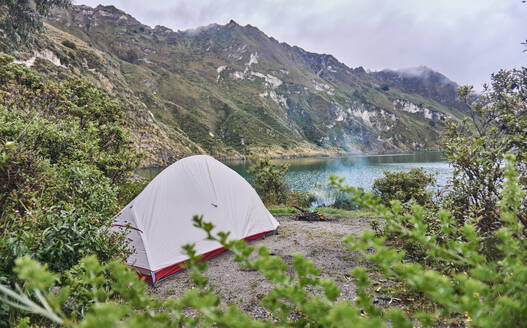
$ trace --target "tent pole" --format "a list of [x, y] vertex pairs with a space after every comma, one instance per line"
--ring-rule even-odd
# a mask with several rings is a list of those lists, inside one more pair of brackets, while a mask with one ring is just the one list
[[153, 286], [156, 282], [155, 277], [155, 273], [153, 272], [151, 272], [152, 282]]

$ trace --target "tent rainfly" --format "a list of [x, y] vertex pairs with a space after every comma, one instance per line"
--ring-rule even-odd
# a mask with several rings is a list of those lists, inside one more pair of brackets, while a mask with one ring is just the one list
[[130, 247], [134, 252], [127, 260], [127, 264], [136, 268], [146, 281], [154, 283], [182, 269], [182, 265], [188, 258], [181, 248], [186, 244], [194, 243], [197, 254], [203, 255], [204, 259], [212, 257], [226, 250], [218, 242], [207, 240], [205, 232], [193, 226], [192, 217], [196, 215], [203, 215], [205, 221], [212, 222], [215, 227], [212, 233], [221, 231], [230, 232], [230, 239], [250, 241], [276, 230], [279, 224], [266, 208], [254, 189], [243, 177], [225, 165], [209, 156], [197, 155], [181, 159], [164, 170], [153, 179], [138, 196], [127, 205], [114, 219], [113, 229], [126, 229], [127, 237]]

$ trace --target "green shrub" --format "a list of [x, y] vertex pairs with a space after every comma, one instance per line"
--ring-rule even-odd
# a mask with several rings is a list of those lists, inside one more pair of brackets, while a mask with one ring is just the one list
[[2, 32], [0, 39], [0, 45], [6, 45], [9, 47], [19, 46], [23, 44], [27, 44], [34, 40], [34, 34], [43, 30], [43, 18], [47, 16], [53, 7], [67, 7], [71, 5], [71, 0], [45, 0], [23, 1], [8, 1], [2, 0], [0, 3], [0, 29]]
[[358, 204], [353, 204], [349, 195], [331, 186], [317, 182], [312, 188], [310, 192], [313, 194], [313, 201], [317, 201], [313, 204], [317, 207], [322, 206], [330, 206], [334, 208], [346, 210], [356, 210], [360, 208], [356, 205]]
[[279, 165], [271, 163], [269, 159], [265, 158], [258, 161], [248, 169], [248, 173], [252, 174], [252, 181], [254, 187], [262, 199], [266, 204], [284, 204], [287, 200], [289, 189], [285, 181], [285, 176], [288, 169], [288, 164], [279, 164]]
[[[453, 262], [463, 269], [446, 273], [419, 263], [404, 261], [405, 253], [387, 245], [385, 239], [367, 231], [360, 236], [349, 236], [344, 239], [351, 250], [358, 251], [366, 260], [377, 265], [384, 277], [398, 281], [425, 297], [433, 306], [427, 311], [408, 313], [397, 307], [382, 308], [375, 304], [366, 268], [355, 267], [350, 272], [357, 287], [357, 297], [352, 300], [339, 300], [340, 291], [333, 281], [320, 277], [321, 271], [309, 260], [299, 254], [293, 254], [292, 264], [288, 265], [282, 258], [271, 255], [265, 246], [260, 246], [253, 257], [255, 248], [242, 241], [228, 241], [228, 233], [212, 234], [213, 225], [204, 221], [202, 217], [194, 217], [195, 226], [204, 230], [210, 240], [215, 240], [234, 253], [235, 261], [247, 268], [257, 270], [273, 284], [271, 291], [262, 297], [261, 304], [273, 317], [269, 320], [252, 319], [233, 304], [223, 304], [205, 276], [206, 262], [194, 263], [198, 259], [192, 245], [183, 246], [190, 258], [188, 265], [195, 288], [189, 289], [180, 297], [163, 300], [155, 299], [146, 292], [146, 287], [129, 268], [115, 261], [102, 265], [93, 257], [86, 258], [61, 278], [27, 257], [18, 259], [15, 270], [24, 287], [17, 292], [0, 285], [2, 300], [14, 307], [41, 316], [40, 322], [34, 318], [33, 322], [81, 327], [111, 327], [115, 326], [138, 327], [154, 326], [159, 327], [199, 326], [208, 327], [396, 327], [431, 327], [444, 320], [457, 326], [486, 327], [522, 327], [527, 320], [527, 242], [524, 227], [516, 214], [526, 194], [519, 185], [511, 155], [505, 169], [506, 182], [499, 205], [503, 226], [495, 232], [502, 255], [499, 260], [488, 260], [478, 252], [479, 238], [474, 224], [464, 224], [461, 233], [463, 238], [450, 239], [447, 243], [438, 243], [422, 221], [425, 208], [413, 203], [410, 212], [403, 212], [400, 201], [393, 201], [389, 207], [381, 204], [376, 196], [340, 184], [335, 178], [332, 183], [343, 191], [352, 195], [354, 201], [374, 210], [386, 219], [386, 229], [394, 230], [426, 249], [427, 254], [438, 262]], [[448, 235], [455, 229], [453, 216], [446, 211], [438, 211], [442, 230]], [[56, 286], [59, 280], [67, 282], [62, 286]]]
[[335, 203], [331, 206], [338, 209], [351, 210], [357, 210], [361, 208], [359, 205], [354, 203], [349, 195], [339, 190], [335, 190]]
[[382, 205], [371, 195], [365, 195], [354, 188], [342, 187], [337, 179], [333, 182], [347, 192], [355, 194], [354, 198], [375, 210], [386, 219], [385, 230], [395, 232], [402, 238], [410, 240], [424, 251], [433, 264], [429, 265], [406, 260], [406, 253], [387, 246], [385, 237], [377, 237], [368, 232], [359, 237], [350, 236], [346, 238], [351, 250], [360, 251], [365, 258], [378, 266], [385, 277], [399, 281], [409, 288], [419, 293], [434, 304], [432, 312], [415, 313], [414, 318], [419, 320], [422, 325], [431, 325], [438, 320], [446, 320], [462, 322], [473, 327], [521, 327], [527, 319], [527, 244], [527, 237], [520, 210], [527, 194], [521, 187], [516, 169], [515, 157], [508, 154], [504, 172], [505, 180], [497, 210], [500, 214], [501, 228], [492, 232], [496, 242], [495, 248], [501, 252], [493, 258], [488, 258], [481, 250], [481, 243], [485, 240], [478, 234], [476, 218], [468, 220], [460, 227], [450, 212], [441, 210], [436, 213], [442, 238], [438, 238], [437, 230], [431, 230], [425, 220], [428, 210], [414, 203], [409, 213], [404, 211], [400, 201], [393, 201], [389, 207]]
[[[448, 124], [443, 137], [442, 147], [447, 158], [454, 170], [450, 194], [445, 198], [444, 206], [450, 209], [461, 226], [471, 218], [478, 218], [477, 229], [479, 235], [489, 237], [489, 245], [493, 244], [493, 232], [502, 226], [501, 215], [497, 205], [500, 199], [504, 181], [504, 170], [503, 163], [505, 154], [510, 153], [516, 156], [516, 169], [520, 178], [520, 185], [523, 190], [527, 190], [527, 112], [525, 108], [527, 97], [525, 90], [527, 86], [527, 67], [520, 70], [502, 71], [492, 75], [490, 85], [485, 87], [483, 92], [474, 100], [475, 96], [471, 94], [472, 87], [463, 87], [459, 89], [460, 100], [465, 102], [467, 106], [468, 116], [460, 122]], [[524, 214], [527, 207], [527, 200], [523, 200], [521, 207]], [[490, 246], [488, 254], [497, 250]]]
[[69, 40], [65, 40], [61, 42], [62, 44], [63, 45], [68, 48], [73, 49], [73, 50], [76, 49], [76, 44], [73, 42]]
[[[52, 271], [61, 272], [72, 267], [85, 255], [96, 254], [101, 261], [107, 261], [114, 257], [126, 256], [127, 251], [123, 236], [107, 232], [112, 219], [119, 209], [118, 198], [119, 186], [136, 165], [138, 160], [126, 133], [124, 115], [118, 103], [105, 93], [87, 82], [77, 79], [55, 82], [42, 77], [24, 66], [10, 63], [12, 58], [0, 55], [0, 142], [0, 277], [14, 283], [13, 267], [15, 259], [27, 255], [47, 265]], [[8, 315], [0, 308], [0, 322]]]
[[311, 204], [316, 200], [315, 196], [307, 192], [291, 191], [287, 193], [286, 201], [286, 205], [289, 206], [298, 206], [304, 208], [310, 207]]
[[384, 203], [388, 203], [393, 200], [397, 200], [403, 203], [407, 203], [411, 200], [415, 201], [419, 204], [423, 205], [431, 200], [431, 194], [426, 188], [435, 182], [433, 175], [427, 173], [423, 168], [413, 168], [407, 172], [396, 172], [384, 171], [384, 177], [375, 180], [373, 186], [373, 192], [381, 198]]
[[146, 186], [149, 182], [142, 180], [127, 181], [120, 185], [118, 192], [118, 197], [119, 203], [121, 207], [125, 206], [137, 196]]

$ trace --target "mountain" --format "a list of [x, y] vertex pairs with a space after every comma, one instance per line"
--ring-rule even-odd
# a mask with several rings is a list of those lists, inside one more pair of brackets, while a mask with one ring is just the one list
[[463, 107], [456, 101], [456, 84], [440, 74], [424, 67], [403, 71], [368, 72], [362, 67], [350, 68], [331, 55], [312, 53], [298, 47], [279, 42], [251, 25], [241, 26], [232, 20], [224, 25], [213, 24], [187, 31], [174, 31], [162, 26], [148, 27], [130, 15], [112, 6], [89, 7], [81, 5], [54, 11], [47, 21], [47, 31], [31, 51], [16, 53], [18, 60], [54, 78], [69, 74], [83, 76], [120, 99], [128, 115], [134, 141], [145, 154], [144, 165], [165, 165], [180, 157], [194, 153], [208, 153], [220, 158], [239, 158], [247, 156], [295, 156], [324, 155], [349, 152], [395, 152], [428, 149], [437, 149], [440, 132], [447, 120], [463, 117]]
[[465, 109], [464, 105], [458, 101], [457, 91], [458, 85], [442, 74], [431, 69], [425, 66], [421, 66], [412, 68], [397, 70], [385, 70], [372, 73], [378, 80], [382, 82], [384, 86], [396, 88], [404, 92], [409, 93], [419, 94], [423, 96], [434, 100], [449, 107], [456, 108], [462, 111]]

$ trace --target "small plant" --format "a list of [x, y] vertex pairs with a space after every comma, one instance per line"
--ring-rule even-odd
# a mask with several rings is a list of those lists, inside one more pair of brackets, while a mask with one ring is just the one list
[[413, 168], [407, 172], [394, 172], [384, 171], [384, 177], [375, 180], [373, 186], [373, 192], [380, 197], [385, 204], [387, 204], [393, 200], [397, 200], [405, 204], [411, 200], [415, 201], [422, 206], [431, 200], [431, 193], [427, 191], [427, 187], [435, 182], [433, 175], [427, 173], [421, 168]]
[[305, 208], [310, 206], [316, 199], [315, 196], [310, 193], [306, 192], [291, 191], [287, 193], [286, 201], [286, 205], [291, 206], [297, 206]]
[[147, 182], [143, 180], [135, 180], [133, 181], [127, 181], [119, 186], [118, 195], [119, 204], [122, 206], [126, 205], [136, 197], [146, 186]]
[[68, 48], [75, 50], [76, 48], [76, 44], [73, 42], [69, 40], [65, 40], [61, 42], [62, 44], [63, 45]]
[[376, 234], [380, 234], [382, 231], [381, 226], [378, 220], [372, 220], [370, 223], [370, 225], [372, 229]]
[[253, 178], [253, 184], [256, 190], [262, 199], [266, 204], [284, 204], [287, 200], [289, 188], [285, 181], [285, 176], [288, 169], [288, 164], [272, 164], [269, 159], [265, 158], [258, 161], [248, 169], [248, 173], [252, 174]]

